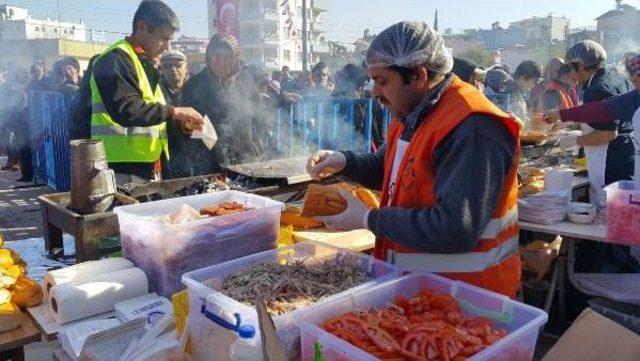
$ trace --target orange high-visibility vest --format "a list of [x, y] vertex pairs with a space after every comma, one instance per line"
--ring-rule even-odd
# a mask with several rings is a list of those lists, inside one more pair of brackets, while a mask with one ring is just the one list
[[[452, 279], [466, 282], [514, 298], [519, 286], [521, 271], [521, 264], [518, 252], [518, 235], [517, 210], [518, 192], [517, 171], [520, 153], [519, 145], [519, 129], [516, 121], [497, 107], [475, 88], [456, 77], [449, 88], [445, 91], [435, 109], [428, 114], [416, 131], [411, 140], [398, 170], [392, 199], [390, 201], [388, 190], [397, 144], [403, 133], [404, 125], [395, 118], [388, 131], [382, 204], [392, 207], [415, 208], [426, 208], [435, 206], [436, 200], [435, 193], [434, 152], [443, 139], [471, 115], [478, 114], [485, 115], [504, 125], [514, 138], [517, 148], [512, 167], [506, 176], [498, 203], [491, 220], [485, 228], [473, 252], [461, 254], [431, 254], [407, 248], [387, 238], [380, 238], [376, 240], [375, 257], [394, 263], [406, 271], [432, 271]], [[469, 174], [469, 181], [473, 183], [473, 174]], [[452, 243], [457, 241], [451, 238]]]
[[541, 113], [549, 109], [545, 109], [544, 100], [544, 95], [546, 91], [554, 91], [560, 94], [560, 109], [568, 109], [574, 107], [575, 105], [567, 89], [561, 84], [556, 81], [549, 81], [544, 90], [540, 95], [538, 99], [538, 103], [537, 112]]

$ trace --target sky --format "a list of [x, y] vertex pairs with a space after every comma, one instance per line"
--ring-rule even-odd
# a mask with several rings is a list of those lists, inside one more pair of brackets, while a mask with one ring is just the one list
[[[328, 10], [323, 16], [323, 27], [326, 39], [347, 43], [351, 43], [360, 36], [365, 28], [369, 28], [374, 34], [399, 20], [424, 20], [432, 24], [435, 10], [438, 9], [440, 29], [451, 28], [456, 32], [469, 28], [489, 28], [494, 21], [499, 21], [506, 27], [510, 22], [534, 16], [545, 16], [551, 13], [570, 18], [573, 27], [595, 26], [594, 18], [615, 7], [615, 0], [419, 0], [320, 0]], [[130, 31], [132, 17], [140, 0], [7, 0], [12, 4], [28, 7], [35, 18], [45, 17], [58, 18], [58, 14], [63, 21], [78, 21], [83, 18], [87, 27], [107, 31], [111, 40]], [[208, 37], [207, 18], [207, 0], [165, 0], [177, 13], [182, 23], [182, 34], [190, 36]], [[623, 2], [640, 8], [640, 0], [627, 0]]]

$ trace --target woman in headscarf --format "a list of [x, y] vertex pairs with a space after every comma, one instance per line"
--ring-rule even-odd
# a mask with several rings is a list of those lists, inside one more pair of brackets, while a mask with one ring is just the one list
[[250, 85], [245, 82], [239, 85], [236, 80], [239, 70], [239, 56], [240, 50], [238, 42], [232, 35], [220, 34], [215, 34], [211, 39], [206, 51], [206, 66], [202, 71], [191, 78], [186, 85], [183, 97], [185, 106], [193, 107], [200, 113], [208, 116], [217, 132], [218, 142], [211, 150], [207, 149], [201, 140], [192, 140], [189, 154], [183, 154], [179, 162], [183, 172], [177, 176], [188, 176], [214, 173], [220, 171], [222, 164], [235, 164], [250, 160], [257, 159], [261, 153], [260, 141], [254, 131], [257, 115], [255, 106], [259, 100], [256, 84]]

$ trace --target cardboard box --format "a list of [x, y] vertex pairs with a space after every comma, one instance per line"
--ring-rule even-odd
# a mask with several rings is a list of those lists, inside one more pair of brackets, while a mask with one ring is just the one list
[[575, 321], [543, 359], [543, 361], [599, 361], [603, 360], [612, 361], [640, 361], [640, 336], [589, 308], [587, 308]]

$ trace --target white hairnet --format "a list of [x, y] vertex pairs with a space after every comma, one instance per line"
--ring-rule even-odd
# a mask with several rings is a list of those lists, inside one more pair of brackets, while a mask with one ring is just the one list
[[587, 67], [600, 66], [605, 64], [607, 59], [607, 54], [605, 49], [597, 42], [590, 40], [586, 40], [576, 44], [567, 50], [565, 58], [566, 62], [580, 62]]
[[453, 66], [453, 57], [445, 46], [442, 36], [424, 22], [399, 22], [386, 29], [376, 36], [367, 51], [366, 62], [369, 67], [388, 66], [394, 66], [408, 67], [418, 65], [423, 65], [429, 70], [441, 74], [449, 73]]

